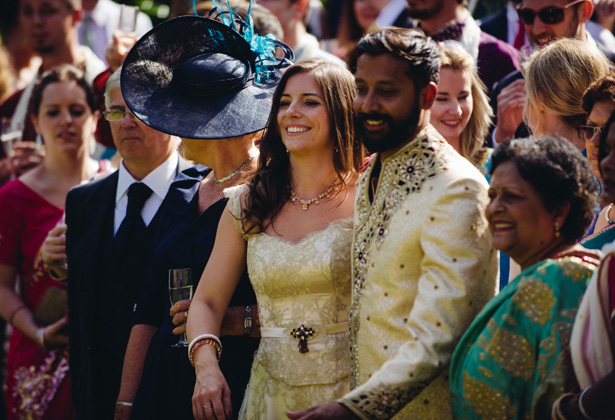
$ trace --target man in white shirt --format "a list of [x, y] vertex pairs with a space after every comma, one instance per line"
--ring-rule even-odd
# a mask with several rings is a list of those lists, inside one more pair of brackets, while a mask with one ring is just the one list
[[[121, 5], [110, 0], [83, 0], [83, 16], [82, 23], [78, 30], [79, 40], [80, 44], [89, 46], [97, 56], [106, 63], [105, 56], [105, 49], [112, 40], [113, 35], [119, 28], [119, 22]], [[137, 39], [147, 32], [152, 28], [152, 23], [150, 18], [145, 14], [139, 11], [136, 21], [136, 28], [135, 32]]]

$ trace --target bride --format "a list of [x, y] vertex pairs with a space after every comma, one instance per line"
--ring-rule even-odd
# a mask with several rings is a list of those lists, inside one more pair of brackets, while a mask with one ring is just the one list
[[342, 67], [320, 60], [308, 60], [295, 65], [286, 70], [274, 95], [268, 130], [260, 145], [259, 172], [250, 183], [233, 191], [221, 220], [212, 255], [203, 273], [190, 308], [187, 330], [191, 343], [189, 351], [197, 376], [193, 399], [193, 414], [198, 419], [231, 419], [231, 394], [217, 362], [222, 350], [218, 337], [221, 322], [234, 289], [246, 264], [257, 297], [262, 339], [252, 367], [249, 387], [239, 417], [248, 419], [285, 418], [286, 410], [299, 410], [336, 399], [349, 391], [349, 368], [347, 330], [347, 316], [351, 292], [351, 273], [350, 250], [353, 232], [352, 221], [355, 186], [363, 155], [361, 147], [354, 137], [352, 107], [355, 90], [352, 74]]

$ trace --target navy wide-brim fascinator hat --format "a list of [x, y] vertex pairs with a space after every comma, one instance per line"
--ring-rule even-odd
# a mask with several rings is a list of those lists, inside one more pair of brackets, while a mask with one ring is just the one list
[[[154, 129], [184, 138], [199, 139], [216, 139], [236, 137], [258, 131], [266, 127], [271, 107], [272, 96], [284, 68], [291, 64], [292, 52], [287, 46], [271, 36], [263, 37], [254, 34], [251, 22], [245, 23], [223, 17], [223, 22], [197, 16], [182, 16], [159, 24], [137, 41], [125, 59], [121, 75], [121, 88], [126, 103], [136, 117]], [[284, 52], [284, 58], [276, 59], [273, 54], [277, 47]]]

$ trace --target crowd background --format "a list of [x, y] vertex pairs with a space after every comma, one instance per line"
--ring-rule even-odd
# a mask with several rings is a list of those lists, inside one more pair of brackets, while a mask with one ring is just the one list
[[[172, 191], [185, 211], [191, 201], [201, 199], [199, 210], [205, 214], [210, 205], [219, 213], [209, 230], [207, 244], [187, 245], [189, 238], [172, 238], [160, 248], [148, 250], [162, 256], [180, 240], [187, 249], [211, 252], [212, 235], [222, 211], [217, 200], [227, 200], [219, 190], [206, 197], [205, 177], [219, 182], [214, 173], [230, 173], [234, 167], [256, 170], [254, 143], [260, 144], [255, 130], [225, 135], [221, 138], [243, 139], [242, 153], [231, 156], [231, 150], [203, 145], [195, 139], [220, 138], [195, 132], [181, 134], [183, 121], [172, 127], [143, 124], [127, 110], [123, 99], [111, 103], [109, 99], [120, 94], [119, 72], [131, 46], [150, 30], [174, 17], [188, 15], [212, 16], [213, 3], [187, 0], [150, 1], [70, 0], [18, 0], [4, 5], [0, 21], [0, 126], [3, 136], [0, 156], [0, 217], [23, 222], [25, 234], [0, 232], [0, 299], [2, 303], [2, 381], [9, 408], [0, 406], [0, 418], [55, 418], [72, 411], [65, 381], [57, 402], [39, 392], [28, 397], [37, 375], [18, 370], [30, 362], [45, 368], [51, 379], [62, 382], [67, 366], [66, 342], [62, 337], [66, 314], [40, 329], [39, 303], [55, 299], [66, 300], [65, 287], [66, 267], [50, 263], [66, 260], [62, 209], [69, 189], [92, 178], [95, 173], [107, 173], [118, 167], [122, 158], [147, 177], [159, 161], [168, 162], [167, 187], [152, 192], [162, 203], [173, 178], [170, 174], [185, 169], [175, 153], [182, 137], [181, 155], [198, 166]], [[438, 93], [431, 111], [431, 126], [490, 182], [499, 164], [498, 179], [513, 172], [516, 182], [528, 181], [543, 199], [538, 209], [549, 212], [568, 200], [569, 186], [563, 185], [556, 200], [532, 181], [543, 175], [537, 170], [529, 175], [510, 169], [510, 161], [524, 160], [536, 140], [508, 143], [531, 133], [557, 143], [552, 136], [570, 141], [575, 148], [545, 146], [543, 159], [553, 162], [561, 159], [583, 172], [570, 181], [583, 191], [583, 216], [574, 233], [560, 233], [560, 221], [545, 237], [556, 245], [562, 258], [586, 258], [578, 275], [588, 283], [600, 254], [575, 249], [577, 242], [596, 251], [615, 240], [612, 190], [609, 161], [612, 114], [615, 108], [613, 61], [615, 54], [615, 0], [582, 1], [576, 26], [539, 34], [536, 29], [540, 14], [520, 23], [513, 9], [524, 0], [441, 0], [430, 2], [395, 0], [260, 0], [251, 12], [258, 35], [273, 34], [293, 50], [296, 62], [313, 59], [307, 68], [327, 60], [326, 73], [332, 65], [356, 69], [355, 47], [363, 36], [389, 26], [419, 29], [439, 43], [443, 53]], [[157, 305], [137, 312], [136, 329], [124, 324], [126, 355], [123, 368], [115, 362], [124, 358], [123, 352], [112, 362], [118, 388], [108, 392], [110, 401], [118, 390], [122, 400], [147, 400], [168, 390], [138, 388], [129, 375], [142, 376], [129, 363], [146, 357], [140, 349], [152, 342], [160, 348], [147, 356], [163, 367], [143, 374], [152, 383], [167, 382], [173, 369], [161, 362], [174, 338], [171, 323], [182, 326], [187, 307], [172, 308], [172, 318], [161, 319], [160, 307], [169, 310], [163, 291], [146, 289], [143, 300], [156, 293]], [[515, 250], [493, 243], [500, 252], [500, 290], [516, 277], [513, 287], [488, 305], [494, 318], [505, 317], [511, 302], [522, 293], [529, 266]], [[128, 119], [143, 136], [161, 142], [160, 155], [145, 164], [118, 145], [119, 125]], [[554, 399], [559, 413], [569, 413], [595, 378], [584, 378], [580, 390], [567, 376], [561, 379], [570, 393], [563, 396], [548, 393], [545, 401], [516, 403], [531, 407], [535, 416], [549, 415]], [[459, 412], [466, 410], [463, 372], [478, 370], [472, 357], [457, 351], [454, 361]], [[126, 34], [118, 30], [119, 4], [139, 6], [134, 33]], [[166, 214], [160, 222], [151, 209], [153, 222], [188, 232], [201, 222], [186, 212], [181, 223]], [[567, 294], [562, 283], [554, 287], [567, 310], [574, 311], [583, 297], [584, 286]], [[605, 273], [599, 291], [584, 299], [609, 308], [602, 295], [610, 287]], [[60, 131], [62, 118], [81, 118], [78, 133]], [[124, 302], [127, 312], [146, 286], [133, 286]], [[468, 347], [483, 331], [483, 324], [474, 322], [464, 342]], [[251, 290], [248, 297], [232, 300], [231, 308], [250, 306], [257, 312]], [[432, 4], [428, 13], [412, 15], [407, 3]], [[55, 138], [75, 137], [75, 148], [58, 150]], [[41, 226], [21, 216], [33, 209], [46, 217]], [[55, 90], [52, 102], [42, 92], [55, 82], [71, 89]], [[547, 278], [562, 276], [559, 269], [544, 261]], [[356, 159], [339, 180], [352, 179], [359, 165]], [[194, 381], [193, 369], [181, 360], [182, 375]], [[336, 145], [335, 153], [352, 148], [356, 156], [363, 156], [358, 146]], [[248, 11], [247, 3], [232, 1], [240, 16]], [[206, 261], [185, 262], [200, 274]], [[121, 314], [103, 321], [106, 328], [120, 322]], [[568, 352], [568, 340], [557, 343], [558, 354]], [[150, 417], [154, 405], [133, 415]], [[250, 179], [241, 175], [234, 179], [229, 188]], [[557, 363], [548, 369], [561, 373], [566, 369]], [[20, 141], [7, 140], [14, 131], [20, 132]], [[598, 393], [588, 393], [589, 401], [600, 401]], [[575, 352], [587, 351], [587, 343], [581, 342]], [[40, 386], [57, 392], [58, 383]], [[15, 192], [16, 179], [27, 189]], [[447, 9], [454, 18], [441, 23]], [[156, 258], [158, 266], [168, 267], [164, 258]], [[32, 204], [31, 192], [44, 202]], [[489, 324], [493, 320], [484, 314], [479, 320]], [[231, 342], [238, 330], [222, 341]], [[243, 351], [254, 352], [255, 342]], [[43, 74], [48, 78], [42, 85], [38, 81]], [[585, 175], [590, 163], [593, 177]], [[19, 345], [8, 350], [11, 339]], [[22, 360], [14, 362], [17, 349]], [[492, 202], [502, 193], [494, 191]], [[73, 93], [75, 85], [84, 91]]]

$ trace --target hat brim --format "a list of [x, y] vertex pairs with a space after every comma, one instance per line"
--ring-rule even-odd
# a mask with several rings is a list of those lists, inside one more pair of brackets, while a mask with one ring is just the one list
[[192, 95], [178, 89], [172, 82], [174, 69], [195, 56], [211, 53], [221, 53], [247, 61], [252, 65], [254, 59], [249, 45], [237, 32], [220, 22], [196, 16], [183, 16], [159, 24], [137, 41], [125, 59], [121, 75], [121, 88], [126, 103], [137, 118], [156, 130], [184, 138], [201, 139], [219, 139], [236, 137], [258, 131], [266, 127], [271, 107], [271, 100], [277, 83], [258, 84], [252, 80], [240, 90], [211, 96]]

